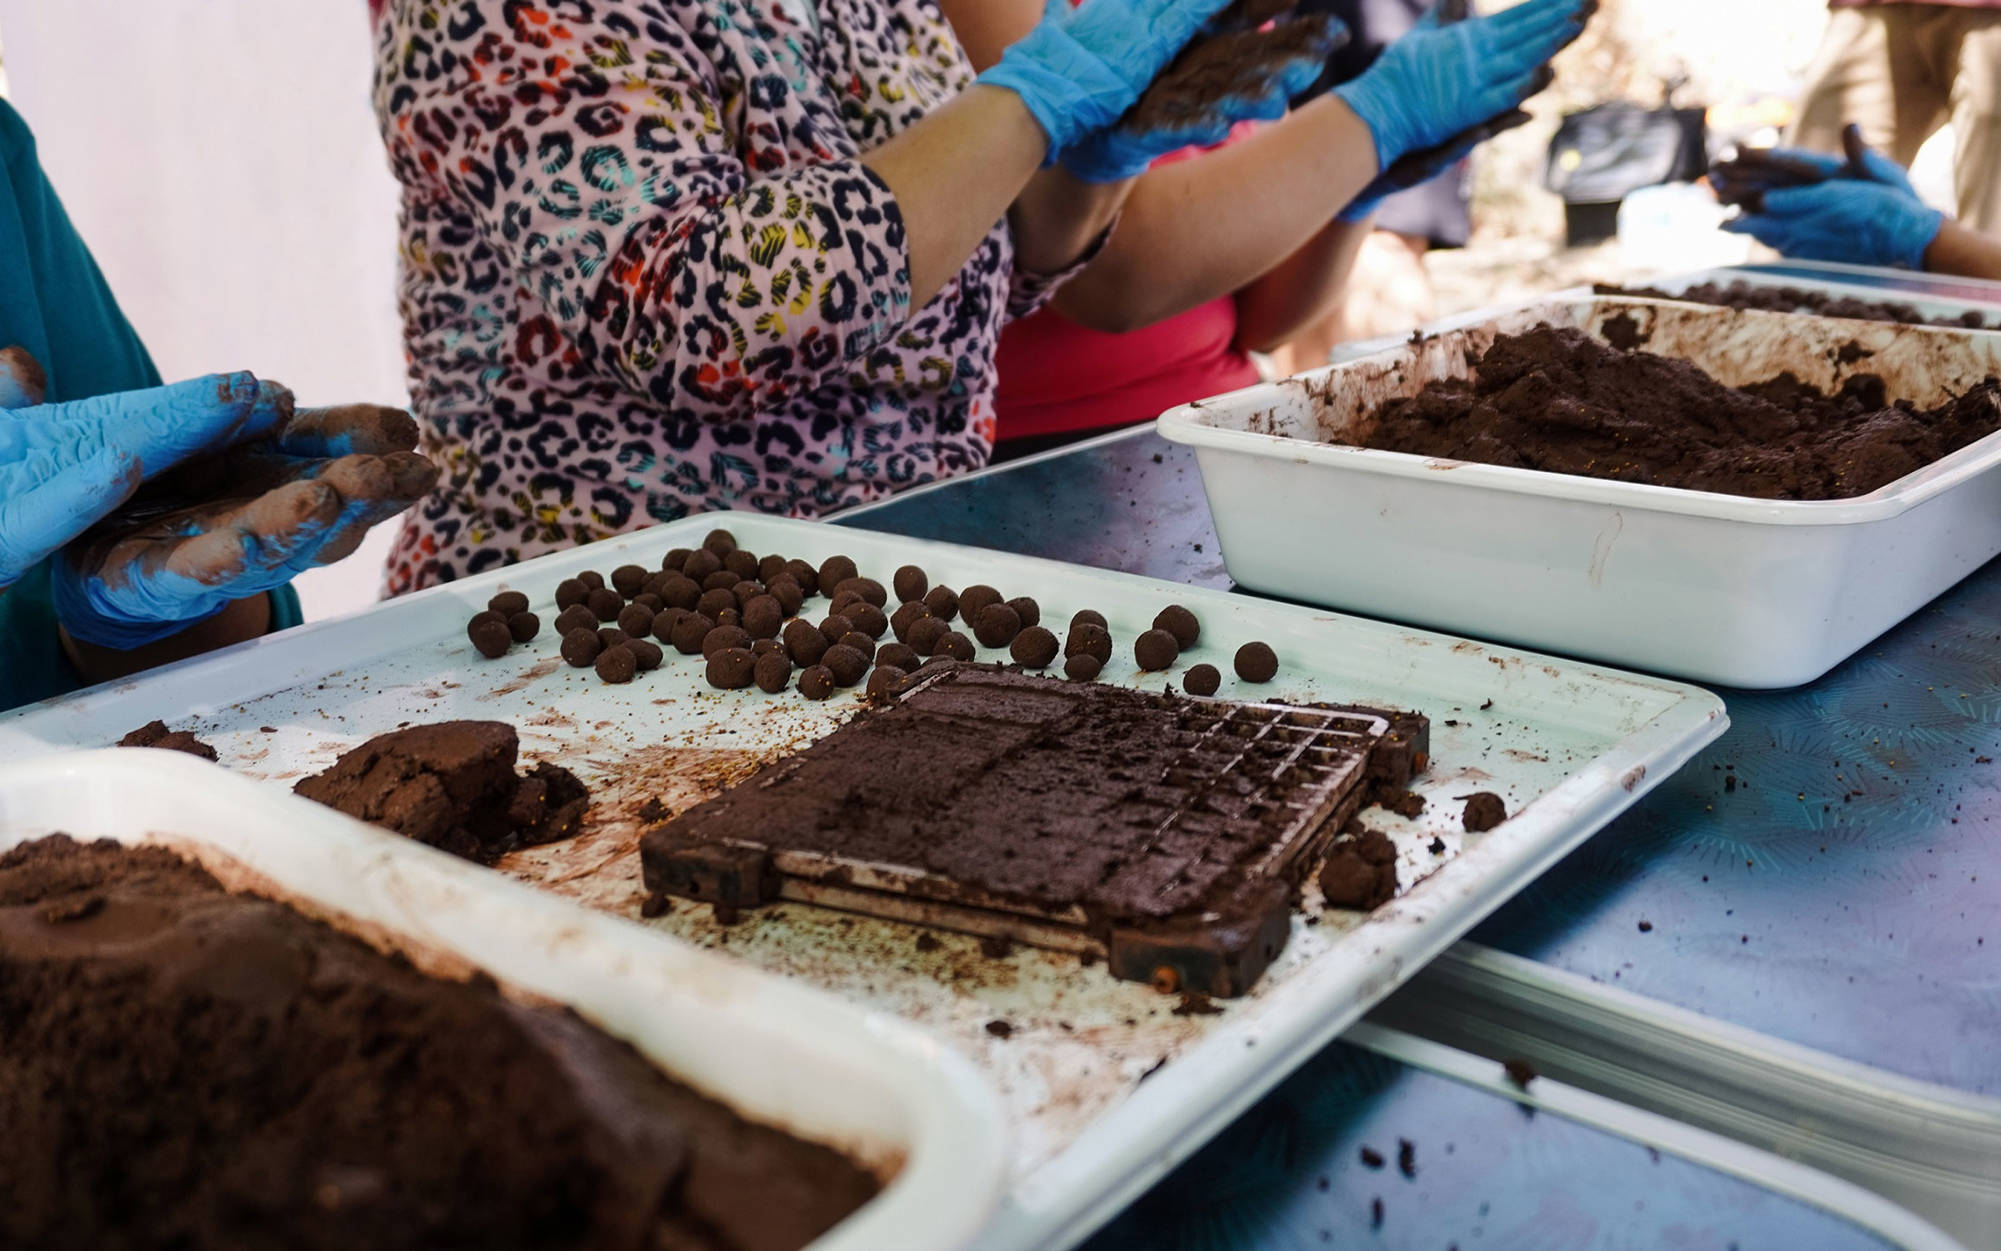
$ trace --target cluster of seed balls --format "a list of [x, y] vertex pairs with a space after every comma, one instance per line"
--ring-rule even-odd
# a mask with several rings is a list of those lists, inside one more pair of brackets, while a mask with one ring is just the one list
[[[663, 663], [663, 644], [705, 659], [707, 682], [718, 689], [758, 688], [775, 695], [793, 684], [804, 697], [820, 701], [866, 680], [867, 694], [878, 698], [933, 657], [973, 661], [977, 647], [1004, 648], [1025, 669], [1047, 669], [1062, 653], [1067, 678], [1092, 681], [1111, 657], [1113, 642], [1104, 616], [1088, 609], [1074, 615], [1064, 643], [1040, 623], [1040, 605], [1028, 596], [1007, 599], [991, 586], [932, 587], [924, 570], [912, 564], [897, 569], [890, 588], [860, 575], [852, 558], [836, 554], [816, 567], [804, 561], [747, 552], [726, 529], [710, 531], [700, 548], [670, 550], [657, 572], [626, 564], [606, 578], [592, 571], [562, 582], [555, 592], [562, 657], [574, 667], [592, 667], [606, 682], [623, 683]], [[540, 626], [520, 592], [502, 592], [468, 624], [468, 633], [480, 653], [493, 658], [534, 637]], [[1136, 643], [1135, 656], [1144, 670], [1166, 670], [1200, 635], [1195, 614], [1178, 605], [1165, 609]], [[1268, 682], [1278, 669], [1271, 647], [1256, 641], [1237, 652], [1236, 671], [1245, 681]], [[1183, 677], [1192, 694], [1213, 695], [1221, 681], [1214, 666], [1197, 665]], [[799, 613], [815, 594], [829, 598], [832, 610], [817, 626]], [[900, 607], [886, 612], [892, 589]], [[972, 630], [972, 639], [953, 625], [955, 620]]]

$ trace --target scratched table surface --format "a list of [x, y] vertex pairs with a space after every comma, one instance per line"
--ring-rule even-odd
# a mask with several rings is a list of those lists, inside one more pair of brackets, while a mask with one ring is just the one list
[[[1480, 927], [1476, 940], [1683, 1007], [1881, 1068], [1974, 1091], [2001, 1093], [2001, 951], [2001, 844], [2001, 773], [1989, 760], [2001, 757], [2001, 569], [1992, 564], [1817, 683], [1789, 693], [1724, 692], [1734, 724], [1724, 738]], [[1038, 555], [1206, 586], [1229, 586], [1193, 455], [1143, 430], [899, 498], [841, 519], [846, 524]], [[1128, 1235], [1193, 1194], [1256, 1191], [1305, 1222], [1296, 1228], [1247, 1214], [1193, 1246], [1289, 1245], [1321, 1208], [1266, 1176], [1255, 1149], [1200, 1156], [1224, 1175], [1211, 1178], [1190, 1164], [1144, 1199], [1104, 1236]], [[1314, 1086], [1304, 1076], [1281, 1086], [1230, 1132], [1255, 1136], [1287, 1123]], [[1371, 1102], [1393, 1120], [1421, 1088], [1434, 1116], [1452, 1099], [1425, 1082], [1386, 1080]], [[1556, 1204], [1600, 1158], [1592, 1154], [1520, 1179]], [[1433, 1205], [1440, 1248], [1464, 1235], [1464, 1214]], [[1576, 1246], [1682, 1245], [1607, 1234]], [[1669, 1225], [1691, 1214], [1655, 1207], [1641, 1220]]]

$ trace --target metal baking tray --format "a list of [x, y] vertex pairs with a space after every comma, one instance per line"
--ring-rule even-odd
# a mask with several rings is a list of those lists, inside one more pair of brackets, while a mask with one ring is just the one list
[[[1415, 820], [1367, 809], [1362, 818], [1396, 841], [1405, 893], [1372, 915], [1318, 910], [1312, 891], [1278, 959], [1247, 996], [1198, 1010], [1066, 954], [1023, 947], [991, 959], [974, 938], [792, 903], [761, 908], [726, 926], [704, 905], [680, 905], [652, 925], [755, 966], [831, 990], [874, 1012], [918, 1023], [971, 1056], [1000, 1091], [1009, 1128], [1008, 1194], [976, 1245], [986, 1249], [1064, 1246], [1108, 1218], [1477, 921], [1685, 762], [1728, 723], [1719, 699], [1683, 685], [1262, 600], [989, 551], [760, 516], [725, 514], [694, 518], [490, 573], [0, 717], [0, 757], [100, 745], [155, 717], [202, 734], [230, 767], [281, 790], [364, 738], [409, 722], [460, 717], [505, 718], [521, 728], [524, 758], [558, 760], [594, 788], [594, 804], [579, 838], [513, 854], [502, 872], [629, 918], [644, 899], [637, 844], [649, 800], [679, 812], [850, 717], [860, 704], [851, 694], [822, 703], [706, 688], [699, 659], [679, 656], [627, 686], [610, 686], [560, 663], [550, 636], [489, 662], [465, 640], [465, 620], [500, 588], [521, 588], [548, 622], [556, 582], [581, 570], [648, 564], [721, 523], [749, 549], [817, 560], [845, 551], [872, 577], [913, 561], [955, 588], [980, 581], [1039, 599], [1045, 619], [1060, 625], [1085, 606], [1104, 613], [1119, 644], [1103, 679], [1156, 690], [1176, 675], [1137, 674], [1130, 643], [1166, 603], [1182, 602], [1202, 619], [1203, 637], [1181, 663], [1214, 662], [1227, 673], [1235, 646], [1256, 637], [1277, 650], [1281, 675], [1261, 688], [1225, 680], [1224, 696], [1416, 709], [1431, 716], [1431, 766], [1415, 786], [1430, 802]], [[1478, 789], [1500, 793], [1514, 818], [1478, 836], [1460, 829], [1458, 797]]]
[[962, 1246], [985, 1221], [1000, 1194], [1004, 1128], [994, 1095], [966, 1059], [903, 1024], [587, 909], [177, 752], [124, 748], [0, 765], [0, 851], [48, 833], [164, 844], [205, 864], [225, 885], [277, 897], [443, 977], [483, 968], [511, 993], [564, 1004], [645, 1054], [665, 1071], [755, 1120], [843, 1150], [891, 1180], [877, 1197], [813, 1243], [813, 1251]]
[[[1729, 385], [1791, 372], [1823, 388], [1857, 370], [1883, 374], [1894, 396], [1929, 405], [2001, 371], [2001, 335], [1720, 308], [1658, 300], [1553, 297], [1349, 362], [1171, 409], [1157, 420], [1162, 437], [1194, 447], [1230, 576], [1254, 591], [1687, 678], [1757, 689], [1808, 683], [1993, 557], [2001, 550], [2001, 435], [1990, 436], [1863, 497], [1832, 501], [1773, 501], [1429, 458], [1348, 445], [1376, 405], [1441, 377], [1461, 377], [1496, 336], [1550, 323], [1597, 335], [1609, 317], [1632, 317], [1651, 351], [1689, 359]], [[1871, 354], [1845, 365], [1850, 342]]]

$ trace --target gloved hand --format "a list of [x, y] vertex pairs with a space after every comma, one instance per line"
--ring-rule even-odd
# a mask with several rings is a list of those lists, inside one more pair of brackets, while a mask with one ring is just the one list
[[1404, 155], [1441, 145], [1460, 133], [1508, 113], [1550, 81], [1547, 61], [1580, 34], [1596, 0], [1526, 0], [1502, 13], [1446, 24], [1436, 8], [1405, 36], [1390, 45], [1366, 73], [1333, 89], [1368, 126], [1375, 140], [1379, 171], [1388, 169]]
[[1923, 270], [1925, 253], [1939, 232], [1945, 215], [1921, 202], [1902, 167], [1862, 143], [1853, 125], [1845, 133], [1846, 159], [1795, 149], [1776, 149], [1767, 155], [1797, 169], [1822, 171], [1823, 181], [1806, 185], [1778, 186], [1742, 196], [1739, 216], [1723, 224], [1726, 231], [1750, 235], [1791, 258], [1868, 265], [1897, 265]]
[[239, 438], [263, 436], [290, 413], [289, 396], [280, 389], [263, 387], [248, 373], [213, 375], [163, 387], [56, 404], [44, 404], [45, 379], [39, 364], [19, 347], [0, 349], [0, 589], [11, 585], [33, 567], [129, 498], [144, 478], [164, 472], [189, 457]]
[[1042, 21], [1024, 37], [1007, 48], [1000, 61], [979, 76], [979, 82], [1016, 91], [1048, 137], [1047, 165], [1089, 134], [1113, 125], [1168, 63], [1231, 0], [1089, 0], [1072, 10], [1066, 0], [1048, 0]]
[[1450, 169], [1486, 140], [1530, 121], [1530, 115], [1519, 108], [1468, 129], [1438, 145], [1405, 154], [1383, 171], [1335, 217], [1342, 222], [1359, 223], [1372, 215], [1385, 197], [1427, 182]]
[[1289, 102], [1322, 74], [1327, 58], [1350, 38], [1346, 26], [1331, 15], [1306, 15], [1265, 30], [1253, 29], [1203, 36], [1148, 86], [1133, 109], [1116, 126], [1094, 133], [1062, 153], [1062, 166], [1086, 182], [1117, 182], [1142, 174], [1157, 158], [1184, 148], [1220, 144], [1238, 122], [1283, 117]]
[[414, 450], [418, 433], [414, 420], [400, 410], [367, 405], [293, 411], [289, 394], [275, 387], [283, 399], [284, 417], [256, 437], [190, 461], [147, 485], [130, 502], [62, 551], [54, 568], [53, 595], [59, 621], [74, 639], [125, 650], [161, 639], [221, 611], [232, 601], [276, 589], [312, 565], [330, 563], [351, 553], [371, 526], [405, 510], [435, 485], [438, 469]]

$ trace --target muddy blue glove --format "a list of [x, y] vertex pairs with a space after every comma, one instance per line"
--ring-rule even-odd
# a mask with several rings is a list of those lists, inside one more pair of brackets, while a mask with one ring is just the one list
[[1342, 222], [1358, 223], [1367, 219], [1388, 196], [1423, 184], [1443, 174], [1468, 156], [1479, 144], [1500, 133], [1526, 123], [1531, 116], [1518, 108], [1472, 128], [1436, 146], [1405, 154], [1381, 173], [1336, 216]]
[[53, 596], [59, 620], [72, 638], [123, 650], [158, 640], [222, 611], [230, 602], [274, 590], [314, 565], [330, 563], [351, 553], [374, 524], [400, 513], [432, 488], [438, 470], [415, 451], [416, 423], [400, 410], [364, 405], [292, 411], [289, 393], [274, 388], [283, 398], [283, 417], [259, 436], [196, 459], [150, 482], [122, 507], [61, 552], [52, 571]]
[[1230, 0], [1089, 0], [1073, 10], [1064, 0], [1049, 0], [1042, 22], [1006, 50], [998, 63], [979, 76], [978, 82], [1015, 91], [1048, 137], [1047, 164], [1086, 136], [1112, 125], [1136, 100], [1163, 68]]
[[1444, 24], [1435, 8], [1406, 35], [1389, 46], [1366, 73], [1333, 89], [1371, 130], [1376, 146], [1378, 171], [1387, 170], [1404, 155], [1437, 146], [1468, 129], [1510, 112], [1549, 82], [1548, 60], [1580, 34], [1595, 5], [1592, 0], [1526, 0], [1500, 14]]
[[43, 404], [43, 374], [38, 364], [18, 347], [0, 351], [0, 589], [7, 586], [125, 502], [145, 479], [163, 473], [193, 456], [228, 445], [234, 439], [266, 433], [290, 411], [289, 397], [246, 374], [216, 375], [162, 387], [55, 404]]
[[1307, 15], [1265, 30], [1243, 30], [1204, 36], [1146, 89], [1133, 109], [1115, 126], [1091, 135], [1062, 153], [1063, 167], [1087, 182], [1116, 182], [1139, 175], [1161, 156], [1190, 147], [1208, 147], [1222, 142], [1237, 123], [1283, 117], [1290, 101], [1322, 75], [1327, 58], [1349, 39], [1347, 27], [1331, 15]]
[[1855, 143], [1847, 159], [1795, 149], [1776, 149], [1768, 155], [1804, 169], [1819, 170], [1824, 181], [1809, 185], [1777, 187], [1746, 198], [1744, 212], [1724, 224], [1725, 231], [1748, 234], [1790, 258], [1867, 265], [1897, 265], [1922, 271], [1925, 253], [1940, 230], [1945, 215], [1921, 202], [1903, 169], [1881, 153]]

